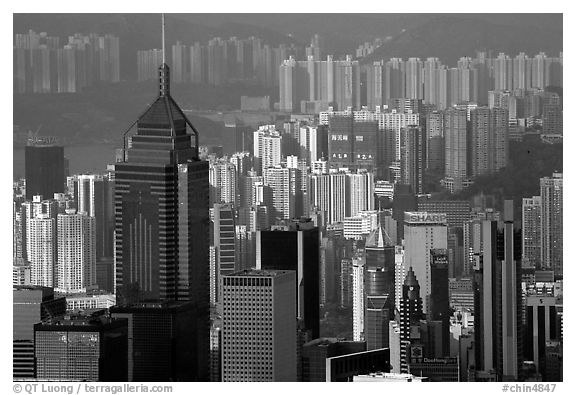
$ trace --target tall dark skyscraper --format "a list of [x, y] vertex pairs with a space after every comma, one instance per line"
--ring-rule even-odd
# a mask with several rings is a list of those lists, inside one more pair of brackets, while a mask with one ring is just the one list
[[44, 199], [49, 199], [53, 198], [54, 193], [63, 193], [65, 185], [65, 169], [64, 148], [55, 144], [49, 140], [44, 141], [37, 141], [25, 147], [25, 167], [26, 189], [26, 200], [32, 200], [33, 195], [42, 195]]
[[364, 335], [368, 350], [378, 349], [389, 345], [389, 322], [393, 317], [394, 313], [395, 283], [395, 246], [383, 228], [380, 227], [369, 235], [366, 241], [365, 251], [364, 289], [366, 298], [365, 311]]
[[411, 267], [410, 268], [405, 279], [402, 290], [402, 298], [400, 302], [400, 370], [402, 374], [408, 372], [408, 347], [410, 339], [410, 327], [418, 323], [423, 314], [422, 305], [422, 299], [420, 296], [420, 288], [419, 283]]
[[289, 222], [286, 226], [275, 226], [269, 231], [258, 231], [256, 238], [256, 269], [269, 270], [295, 270], [297, 274], [297, 293], [298, 301], [297, 308], [298, 318], [303, 319], [306, 330], [310, 332], [310, 339], [315, 339], [319, 337], [320, 327], [319, 317], [320, 293], [320, 267], [319, 232], [311, 220], [302, 219], [298, 221]]
[[36, 377], [34, 354], [34, 324], [47, 319], [57, 318], [65, 314], [66, 308], [66, 301], [64, 297], [55, 298], [53, 288], [34, 286], [14, 286], [13, 291], [13, 379], [31, 379]]
[[[117, 299], [120, 306], [147, 300], [172, 301], [191, 301], [195, 307], [195, 318], [192, 332], [196, 333], [197, 349], [192, 354], [197, 360], [198, 370], [194, 377], [201, 380], [208, 378], [209, 330], [209, 179], [208, 162], [199, 160], [198, 151], [198, 133], [170, 94], [169, 68], [164, 62], [159, 69], [159, 96], [132, 125], [137, 124], [137, 131], [131, 138], [131, 143], [115, 166], [115, 185], [116, 279]], [[191, 128], [193, 135], [187, 134], [187, 125]]]
[[481, 248], [478, 243], [474, 245], [475, 273], [474, 281], [475, 301], [475, 345], [476, 371], [485, 373], [494, 372], [499, 380], [517, 380], [522, 362], [522, 320], [521, 261], [521, 230], [514, 229], [512, 201], [505, 201], [503, 225], [493, 221], [482, 221]]
[[449, 278], [448, 273], [448, 251], [445, 249], [432, 249], [430, 252], [431, 261], [430, 262], [431, 268], [430, 272], [431, 278], [431, 300], [430, 313], [431, 315], [428, 319], [442, 322], [442, 357], [449, 356], [449, 337], [450, 315], [449, 290], [448, 282]]

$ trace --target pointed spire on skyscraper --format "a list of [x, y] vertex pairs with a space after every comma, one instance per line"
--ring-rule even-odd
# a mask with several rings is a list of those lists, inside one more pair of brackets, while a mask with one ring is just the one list
[[166, 62], [166, 56], [165, 33], [165, 17], [162, 13], [162, 63], [159, 69], [160, 96], [170, 96], [170, 83], [169, 68]]

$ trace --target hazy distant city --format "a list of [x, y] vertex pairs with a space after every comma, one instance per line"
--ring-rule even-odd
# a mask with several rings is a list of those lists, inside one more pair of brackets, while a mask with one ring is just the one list
[[13, 14], [13, 381], [163, 382], [238, 381], [359, 382], [529, 382], [540, 392], [553, 392], [563, 374], [563, 15], [553, 14]]

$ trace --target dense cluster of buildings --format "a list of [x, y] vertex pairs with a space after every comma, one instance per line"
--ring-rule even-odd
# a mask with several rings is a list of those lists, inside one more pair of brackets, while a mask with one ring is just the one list
[[79, 33], [73, 35], [62, 41], [60, 37], [48, 36], [46, 32], [38, 33], [31, 30], [25, 34], [15, 34], [13, 54], [14, 93], [75, 93], [101, 82], [120, 82], [120, 67], [119, 38], [109, 34], [101, 36], [96, 34], [83, 35]]
[[[540, 179], [540, 195], [522, 199], [522, 217], [515, 217], [513, 201], [437, 200], [427, 193], [426, 170], [438, 170], [445, 188], [458, 192], [477, 177], [496, 173], [507, 164], [511, 109], [502, 98], [489, 104], [467, 102], [441, 108], [417, 95], [419, 82], [403, 76], [410, 87], [371, 110], [343, 100], [344, 108], [328, 106], [316, 116], [286, 117], [261, 126], [227, 125], [223, 147], [200, 149], [199, 134], [170, 94], [171, 70], [164, 62], [159, 65], [159, 96], [125, 134], [125, 143], [104, 175], [67, 175], [63, 150], [52, 141], [35, 141], [26, 147], [26, 181], [14, 182], [13, 229], [14, 378], [19, 380], [162, 381], [561, 381], [563, 355], [562, 172]], [[347, 339], [325, 336], [328, 307], [347, 312]], [[212, 42], [209, 54], [229, 47], [255, 53], [257, 39]], [[302, 100], [333, 102], [323, 95], [332, 89], [319, 81], [317, 93]], [[355, 79], [353, 60], [340, 64], [343, 78]], [[410, 61], [396, 70], [421, 75], [418, 62]], [[279, 66], [280, 74], [298, 73], [293, 58]], [[498, 89], [543, 89], [533, 84], [494, 87]], [[525, 61], [534, 80], [539, 57]], [[311, 69], [330, 70], [319, 60], [308, 60]], [[510, 70], [525, 70], [515, 58]], [[39, 170], [52, 165], [45, 176], [38, 177]], [[312, 43], [310, 57], [319, 56]], [[174, 74], [185, 70], [175, 63]], [[544, 64], [554, 70], [555, 60]]]
[[[310, 56], [319, 60], [324, 42], [320, 36], [316, 35], [311, 40], [310, 45], [305, 47], [293, 44], [281, 44], [273, 46], [254, 36], [242, 39], [237, 37], [226, 39], [215, 37], [211, 39], [205, 44], [198, 42], [189, 45], [178, 42], [171, 46], [171, 52], [172, 78], [175, 83], [182, 83], [191, 82], [219, 86], [241, 81], [268, 87], [278, 86], [279, 80], [279, 67], [284, 60], [292, 56], [299, 58]], [[156, 78], [156, 71], [162, 62], [162, 49], [151, 49], [137, 51], [137, 74], [139, 82]]]

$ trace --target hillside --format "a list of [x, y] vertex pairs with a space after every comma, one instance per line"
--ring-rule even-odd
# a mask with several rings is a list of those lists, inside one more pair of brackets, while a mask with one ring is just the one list
[[562, 31], [560, 22], [560, 29], [547, 27], [539, 27], [531, 25], [502, 25], [491, 23], [484, 19], [480, 19], [467, 16], [440, 16], [430, 20], [422, 25], [405, 31], [380, 47], [372, 54], [364, 59], [362, 63], [367, 64], [376, 60], [398, 57], [404, 58], [417, 57], [424, 59], [428, 57], [439, 57], [444, 64], [455, 65], [457, 60], [462, 56], [475, 56], [475, 50], [491, 50], [494, 57], [501, 51], [513, 56], [522, 51], [530, 55], [543, 51], [552, 56], [557, 56], [562, 49]]

